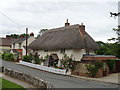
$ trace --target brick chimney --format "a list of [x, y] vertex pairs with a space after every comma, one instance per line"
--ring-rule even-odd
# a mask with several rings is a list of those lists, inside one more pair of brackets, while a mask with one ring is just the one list
[[67, 18], [65, 25], [65, 26], [69, 26], [71, 24], [67, 22], [69, 21], [68, 20]]
[[80, 32], [82, 35], [83, 37], [85, 34], [85, 25], [82, 24], [84, 23], [81, 23], [80, 28]]
[[6, 35], [6, 38], [9, 39], [12, 37], [10, 35]]
[[31, 31], [30, 36], [34, 36], [34, 33], [32, 32]]
[[22, 35], [20, 35], [20, 38], [24, 38], [24, 36]]

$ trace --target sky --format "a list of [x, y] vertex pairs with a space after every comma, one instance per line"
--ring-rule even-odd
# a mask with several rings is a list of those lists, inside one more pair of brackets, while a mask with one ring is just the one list
[[113, 37], [116, 37], [116, 33], [111, 29], [113, 28], [117, 28], [118, 24], [118, 18], [110, 17], [110, 12], [118, 12], [118, 0], [0, 0], [0, 37], [5, 37], [6, 35], [13, 34], [20, 34], [25, 33], [25, 28], [27, 27], [29, 31], [27, 32], [31, 33], [32, 32], [37, 36], [39, 31], [42, 29], [50, 29], [54, 28], [63, 27], [65, 22], [67, 18], [72, 26], [74, 24], [79, 24], [83, 23], [85, 26], [85, 30], [92, 36], [95, 41], [99, 41], [108, 42], [108, 38], [109, 39]]

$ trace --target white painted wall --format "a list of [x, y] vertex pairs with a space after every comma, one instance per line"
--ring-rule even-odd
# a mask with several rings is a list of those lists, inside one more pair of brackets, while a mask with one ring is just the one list
[[[65, 54], [68, 54], [66, 55], [70, 57], [73, 56], [72, 58], [76, 61], [80, 61], [84, 53], [85, 55], [86, 53], [85, 49], [68, 49], [70, 50], [65, 50]], [[39, 50], [38, 53], [40, 56], [40, 57], [44, 57], [43, 58], [47, 55], [52, 55], [50, 54], [56, 53], [58, 55], [59, 59], [62, 59], [64, 56], [64, 54], [62, 54], [61, 55], [60, 50], [56, 50], [52, 51], [44, 52], [44, 50]], [[92, 50], [91, 49], [90, 54], [94, 54], [94, 51]]]
[[[25, 46], [26, 46], [26, 40], [24, 40], [21, 46], [22, 46], [21, 48], [23, 51], [23, 55], [26, 55], [26, 51], [25, 48], [22, 47]], [[28, 38], [28, 45], [33, 41], [35, 40], [35, 37], [31, 36], [32, 37]]]
[[[35, 37], [32, 36], [28, 38], [28, 45], [33, 41], [35, 40]], [[26, 46], [26, 41], [25, 39], [22, 43], [22, 46]]]
[[[25, 54], [26, 56], [26, 50], [22, 47], [25, 46], [26, 46], [26, 40], [25, 40], [21, 43], [21, 47], [19, 47], [19, 43], [15, 43], [15, 47], [13, 48], [13, 43], [12, 45], [12, 49], [21, 49], [24, 51], [22, 52], [24, 56]], [[28, 38], [28, 45], [33, 41], [35, 40], [35, 37], [32, 36]]]
[[46, 71], [55, 73], [60, 74], [69, 74], [65, 72], [67, 71], [63, 69], [64, 70], [60, 69], [56, 69], [51, 67], [48, 67], [36, 64], [26, 62], [22, 61], [19, 61], [20, 64], [25, 65], [30, 67], [35, 68]]

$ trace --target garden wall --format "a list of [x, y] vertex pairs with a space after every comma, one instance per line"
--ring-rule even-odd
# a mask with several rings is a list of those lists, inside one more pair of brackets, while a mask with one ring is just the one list
[[[76, 69], [72, 70], [71, 74], [73, 75], [82, 76], [91, 77], [89, 75], [89, 71], [87, 69], [86, 65], [90, 63], [89, 61], [88, 63], [82, 62], [76, 62], [78, 63], [75, 68]], [[95, 76], [97, 78], [108, 75], [109, 71], [107, 64], [105, 67], [106, 69], [104, 72], [103, 69], [99, 69]]]
[[39, 78], [31, 76], [31, 75], [20, 72], [6, 68], [4, 70], [4, 74], [17, 79], [27, 82], [31, 84], [36, 87], [40, 88], [44, 88], [42, 89], [46, 90], [47, 88], [52, 89], [53, 87], [53, 85], [45, 80], [43, 80]]

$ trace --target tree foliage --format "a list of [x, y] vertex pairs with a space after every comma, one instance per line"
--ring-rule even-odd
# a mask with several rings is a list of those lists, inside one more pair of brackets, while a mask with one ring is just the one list
[[99, 42], [95, 42], [99, 45], [100, 49], [98, 50], [96, 50], [96, 54], [99, 55], [113, 55], [118, 56], [117, 51], [116, 53], [117, 45], [119, 44], [113, 43], [105, 43], [101, 41], [97, 41]]
[[114, 37], [110, 39], [107, 40], [112, 40], [117, 41], [113, 44], [117, 44], [116, 45], [114, 49], [117, 57], [120, 58], [120, 26], [119, 24], [118, 28], [114, 28], [112, 29], [116, 32], [117, 36], [116, 38]]
[[[23, 34], [18, 35], [20, 34], [16, 34], [6, 35], [12, 38], [16, 38], [17, 39], [21, 37], [26, 37], [26, 35], [24, 32]], [[29, 33], [27, 36], [30, 36]]]
[[49, 29], [41, 29], [39, 32], [38, 36], [37, 37], [37, 38], [41, 36], [44, 32], [48, 30]]
[[100, 49], [96, 51], [96, 54], [101, 55], [114, 55], [119, 58], [120, 58], [120, 27], [119, 25], [117, 29], [114, 28], [113, 30], [116, 32], [117, 36], [118, 37], [113, 37], [110, 39], [107, 40], [111, 41], [109, 40], [113, 40], [116, 42], [114, 43], [105, 43], [101, 41], [99, 41], [95, 42], [99, 45]]

